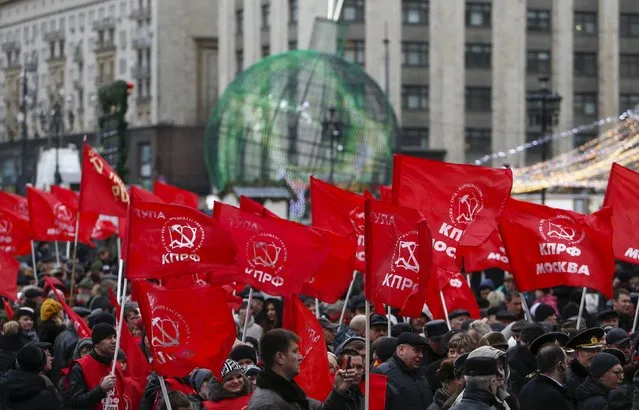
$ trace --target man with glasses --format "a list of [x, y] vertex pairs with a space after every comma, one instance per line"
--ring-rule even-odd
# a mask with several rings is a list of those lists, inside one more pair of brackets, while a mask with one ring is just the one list
[[577, 333], [574, 337], [570, 339], [566, 345], [566, 349], [574, 349], [574, 358], [570, 363], [570, 370], [571, 374], [566, 383], [566, 390], [568, 395], [574, 398], [575, 389], [585, 381], [589, 374], [589, 372], [594, 356], [601, 350], [604, 331], [602, 328], [590, 328]]
[[609, 393], [622, 384], [624, 377], [624, 370], [618, 358], [612, 354], [601, 352], [594, 356], [590, 369], [590, 374], [581, 385], [576, 388], [574, 395], [575, 401], [579, 409], [589, 410], [592, 409], [605, 409], [609, 408]]

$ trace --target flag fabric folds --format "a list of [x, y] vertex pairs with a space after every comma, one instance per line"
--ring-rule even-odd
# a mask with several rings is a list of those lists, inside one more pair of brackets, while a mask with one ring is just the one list
[[96, 150], [85, 143], [83, 147], [82, 170], [82, 174], [80, 188], [80, 208], [81, 212], [92, 212], [105, 215], [114, 216], [125, 217], [129, 201], [129, 194], [124, 183], [120, 177], [104, 159], [98, 154]]
[[639, 226], [639, 204], [636, 198], [636, 193], [639, 192], [639, 173], [635, 172], [616, 163], [613, 162], [603, 205], [612, 208], [613, 244], [613, 249], [615, 258], [634, 264], [639, 264], [639, 239], [636, 234], [636, 227]]
[[0, 207], [8, 210], [28, 220], [29, 216], [28, 202], [26, 198], [19, 195], [0, 190]]
[[12, 300], [17, 300], [17, 278], [20, 265], [19, 264], [15, 257], [10, 254], [4, 252], [0, 252], [0, 295]]
[[0, 252], [20, 256], [29, 254], [31, 251], [31, 242], [30, 225], [29, 220], [7, 209], [0, 207]]
[[160, 198], [165, 202], [173, 204], [187, 206], [195, 209], [199, 209], [199, 198], [197, 194], [192, 192], [157, 180], [154, 184], [154, 194]]
[[[88, 326], [86, 322], [74, 311], [68, 305], [63, 297], [59, 297], [58, 300], [69, 319], [72, 323], [77, 333], [80, 338], [91, 338], [91, 331]], [[54, 283], [49, 276], [45, 276], [44, 279], [47, 285], [52, 289], [57, 289]]]
[[473, 249], [464, 259], [464, 267], [466, 272], [476, 272], [493, 268], [497, 268], [510, 272], [511, 269], [504, 245], [498, 230], [496, 230], [491, 235], [487, 241], [477, 248]]

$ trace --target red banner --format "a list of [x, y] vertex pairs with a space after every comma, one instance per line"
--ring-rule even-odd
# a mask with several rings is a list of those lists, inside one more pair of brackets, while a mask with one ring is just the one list
[[165, 201], [155, 194], [140, 187], [136, 185], [131, 185], [129, 189], [129, 194], [132, 199], [137, 201], [154, 202], [165, 203]]
[[252, 199], [242, 195], [241, 194], [239, 202], [239, 208], [243, 211], [250, 212], [260, 216], [269, 217], [273, 217], [278, 218], [280, 217], [270, 211], [263, 205], [256, 201]]
[[382, 185], [379, 187], [380, 195], [380, 200], [381, 200], [388, 203], [392, 203], [392, 186], [388, 185]]
[[[428, 284], [427, 297], [427, 304], [434, 319], [446, 319], [445, 311], [451, 312], [455, 310], [462, 309], [468, 311], [471, 318], [480, 319], [480, 311], [475, 297], [464, 276], [457, 272], [446, 271], [440, 268], [434, 268]], [[442, 304], [442, 295], [446, 305], [446, 311]]]
[[433, 240], [433, 261], [435, 265], [450, 271], [457, 271], [461, 266], [462, 259], [475, 248], [481, 246], [497, 228], [497, 221], [509, 197], [512, 186], [512, 172], [508, 169], [496, 169], [464, 164], [454, 164], [399, 155], [395, 155], [393, 174], [393, 203], [417, 209], [424, 215], [430, 227]]
[[[69, 307], [63, 297], [59, 297], [58, 300], [62, 307], [64, 311], [67, 315], [72, 323], [77, 333], [80, 338], [91, 338], [91, 331], [88, 326], [86, 322], [75, 312]], [[44, 279], [47, 285], [52, 289], [57, 289], [54, 283], [49, 276], [45, 276]]]
[[491, 234], [491, 235], [487, 241], [477, 248], [471, 251], [464, 259], [464, 267], [467, 272], [476, 272], [493, 268], [498, 268], [509, 272], [511, 269], [508, 257], [500, 235], [498, 229]]
[[29, 254], [31, 251], [31, 244], [30, 225], [29, 220], [7, 209], [0, 208], [0, 252], [20, 256]]
[[113, 222], [107, 219], [99, 219], [96, 223], [91, 236], [92, 240], [105, 240], [114, 235], [118, 234], [118, 229]]
[[590, 288], [602, 292], [606, 298], [612, 298], [612, 281], [614, 270], [614, 261], [612, 245], [611, 208], [605, 208], [591, 215], [585, 215], [574, 212], [511, 199], [502, 216], [499, 228], [507, 250], [518, 291], [530, 291], [564, 285]]
[[29, 217], [28, 203], [26, 198], [19, 195], [3, 191], [0, 190], [0, 207], [8, 210], [26, 219], [30, 218]]
[[80, 210], [83, 212], [92, 212], [105, 215], [114, 216], [125, 217], [129, 201], [129, 195], [125, 186], [122, 180], [111, 167], [97, 152], [97, 151], [85, 143], [83, 147], [82, 172], [80, 195]]
[[169, 377], [185, 377], [196, 367], [210, 369], [215, 375], [219, 373], [234, 344], [236, 333], [236, 328], [232, 313], [226, 303], [226, 296], [222, 289], [211, 286], [177, 289], [165, 289], [142, 280], [132, 282], [138, 300], [153, 358], [152, 367], [159, 375]]
[[[55, 185], [50, 186], [51, 194], [74, 213], [77, 215], [79, 207], [79, 194], [69, 189]], [[84, 240], [88, 240], [90, 242], [82, 242], [84, 243], [93, 246], [91, 239], [96, 239], [92, 236], [99, 217], [99, 214], [91, 212], [82, 212], [80, 216], [80, 228], [81, 236]], [[86, 236], [90, 233], [91, 232], [90, 236]]]
[[636, 199], [636, 192], [639, 192], [639, 173], [633, 171], [613, 162], [604, 200], [603, 206], [607, 206], [612, 208], [613, 243], [614, 257], [629, 263], [639, 264], [639, 238], [637, 237], [635, 227], [639, 225], [639, 204]]
[[158, 181], [156, 181], [154, 185], [154, 194], [164, 201], [168, 203], [190, 207], [195, 209], [199, 209], [199, 199], [198, 195], [190, 191], [165, 183]]
[[[8, 298], [12, 300], [17, 300], [17, 278], [20, 265], [19, 264], [15, 257], [10, 254], [4, 252], [0, 252], [0, 295]], [[13, 316], [9, 316], [10, 319]]]

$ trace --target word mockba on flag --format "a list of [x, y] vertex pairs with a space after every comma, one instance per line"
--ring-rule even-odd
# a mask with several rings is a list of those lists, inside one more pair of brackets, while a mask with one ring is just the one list
[[205, 272], [221, 265], [232, 265], [235, 261], [236, 249], [232, 237], [222, 225], [198, 210], [184, 206], [153, 202], [137, 201], [133, 196], [128, 219], [127, 245], [127, 277], [132, 279], [153, 278], [181, 273]]
[[590, 288], [601, 292], [607, 298], [612, 298], [612, 279], [614, 271], [614, 262], [612, 243], [611, 208], [605, 208], [591, 215], [585, 215], [574, 212], [511, 199], [501, 218], [499, 229], [507, 250], [518, 291], [527, 291], [564, 285]]
[[133, 282], [133, 288], [138, 300], [148, 338], [153, 359], [152, 367], [160, 376], [183, 377], [187, 375], [196, 367], [210, 369], [215, 375], [219, 373], [235, 341], [236, 329], [232, 313], [226, 302], [226, 296], [222, 289], [210, 286], [176, 289], [166, 289], [142, 280]]
[[[74, 241], [76, 232], [77, 211], [71, 208], [53, 195], [28, 186], [27, 189], [27, 196], [29, 205], [31, 230], [33, 239], [43, 241]], [[78, 241], [85, 244], [91, 244], [91, 233], [94, 226], [85, 226], [86, 229], [80, 231], [78, 237]]]
[[635, 264], [639, 263], [639, 239], [636, 233], [636, 227], [639, 226], [639, 204], [636, 199], [636, 193], [639, 192], [639, 174], [614, 162], [612, 166], [603, 205], [612, 208], [613, 243], [614, 256], [618, 259]]
[[[433, 267], [428, 284], [427, 297], [427, 304], [434, 319], [446, 319], [446, 312], [451, 312], [458, 309], [462, 309], [469, 312], [471, 318], [480, 318], [480, 311], [474, 294], [463, 275], [458, 272], [447, 271], [437, 267]], [[446, 304], [446, 311], [441, 300], [442, 295]]]
[[129, 201], [129, 195], [125, 185], [120, 177], [102, 157], [97, 152], [97, 151], [85, 143], [83, 147], [82, 172], [80, 192], [80, 210], [83, 212], [92, 212], [105, 215], [124, 217], [126, 216]]
[[322, 236], [307, 226], [287, 220], [269, 217], [262, 217], [216, 201], [213, 214], [215, 219], [229, 231], [238, 250], [236, 260], [237, 266], [240, 272], [237, 281], [246, 283], [271, 295], [286, 295], [299, 292], [303, 284], [311, 278], [325, 260], [328, 253], [328, 248]]
[[195, 209], [199, 209], [199, 198], [197, 194], [163, 182], [157, 181], [154, 184], [154, 194], [164, 201], [168, 203], [190, 207]]
[[[0, 295], [15, 301], [17, 298], [17, 281], [19, 266], [20, 266], [15, 257], [10, 254], [4, 252], [0, 252]], [[11, 319], [12, 315], [8, 317]]]
[[508, 257], [500, 235], [498, 229], [480, 246], [472, 250], [468, 255], [464, 257], [464, 267], [467, 272], [476, 272], [493, 268], [498, 268], [509, 272], [511, 269]]
[[312, 206], [311, 210], [313, 226], [329, 230], [346, 237], [356, 243], [356, 252], [355, 269], [364, 272], [366, 259], [365, 254], [364, 209], [365, 196], [346, 191], [318, 179], [311, 177], [310, 185]]
[[432, 249], [430, 232], [427, 224], [419, 211], [376, 200], [367, 200], [365, 206], [366, 252], [367, 257], [365, 283], [367, 297], [378, 308], [382, 303], [401, 309], [400, 316], [419, 317], [426, 299], [426, 289], [431, 266]]
[[14, 213], [28, 220], [29, 216], [28, 202], [26, 198], [19, 195], [3, 191], [0, 190], [0, 208], [7, 209]]
[[510, 169], [495, 169], [471, 165], [455, 164], [416, 158], [402, 155], [395, 155], [393, 173], [393, 203], [417, 209], [423, 214], [431, 228], [433, 244], [433, 264], [450, 271], [458, 270], [464, 257], [474, 248], [481, 246], [497, 228], [497, 221], [510, 195], [512, 184], [512, 173]]
[[[88, 326], [86, 322], [74, 311], [70, 308], [63, 297], [58, 297], [58, 300], [67, 316], [72, 323], [76, 332], [80, 338], [91, 338], [91, 331]], [[46, 283], [52, 290], [57, 289], [55, 284], [49, 276], [45, 276], [44, 279]]]
[[297, 334], [300, 338], [299, 351], [302, 358], [299, 369], [299, 373], [293, 380], [312, 398], [318, 400], [325, 400], [332, 388], [326, 344], [322, 327], [313, 313], [302, 303], [296, 294], [290, 297], [286, 297], [283, 304], [284, 308], [283, 317], [283, 328], [290, 330]]
[[31, 245], [30, 224], [28, 219], [7, 209], [0, 207], [0, 252], [18, 256], [29, 254], [31, 251]]

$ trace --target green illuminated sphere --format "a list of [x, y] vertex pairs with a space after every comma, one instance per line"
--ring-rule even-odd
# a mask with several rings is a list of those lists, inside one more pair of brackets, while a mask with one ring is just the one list
[[309, 50], [297, 50], [267, 57], [240, 74], [228, 87], [217, 103], [208, 122], [205, 137], [205, 158], [210, 180], [220, 191], [231, 184], [265, 184], [285, 180], [299, 195], [307, 188], [310, 174], [352, 190], [362, 190], [389, 182], [392, 154], [391, 143], [398, 135], [397, 122], [391, 106], [382, 90], [359, 66], [348, 62], [336, 55]]

